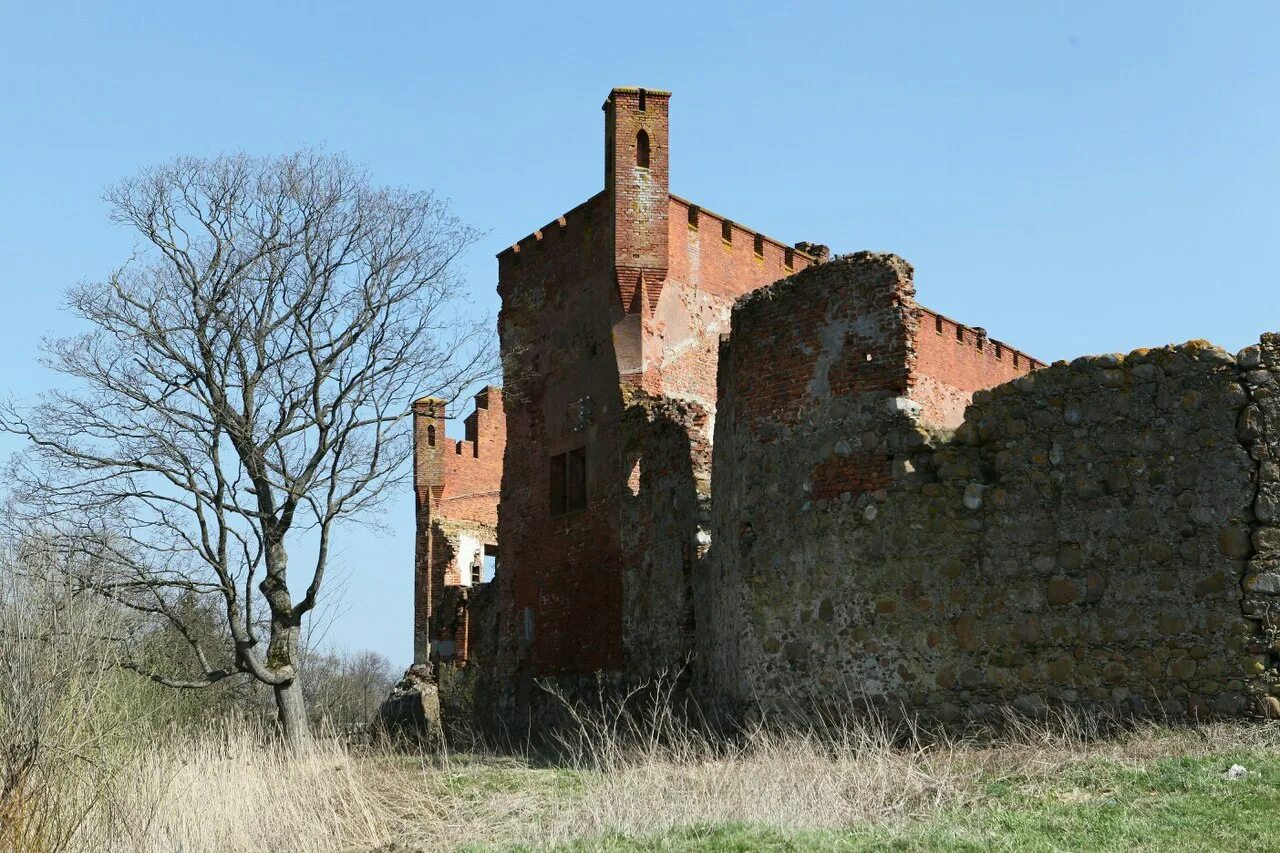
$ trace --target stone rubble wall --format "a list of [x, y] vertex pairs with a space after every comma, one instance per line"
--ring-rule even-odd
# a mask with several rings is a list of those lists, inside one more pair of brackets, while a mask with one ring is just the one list
[[[1055, 703], [1142, 713], [1275, 714], [1280, 581], [1280, 338], [1269, 335], [1235, 359], [1205, 342], [1058, 363], [975, 396], [954, 435], [926, 422], [899, 376], [875, 370], [883, 351], [910, 365], [912, 337], [910, 266], [893, 256], [862, 253], [805, 272], [738, 303], [722, 358], [713, 470], [712, 547], [698, 577], [700, 686], [724, 710], [790, 713], [856, 697], [952, 719], [1000, 713], [1008, 705], [1034, 714]], [[769, 390], [771, 406], [758, 405], [765, 359], [773, 376], [787, 377], [788, 387]], [[782, 314], [806, 318], [805, 324], [776, 324]]]
[[628, 684], [685, 674], [696, 632], [693, 583], [701, 541], [706, 541], [709, 522], [710, 454], [710, 413], [696, 402], [662, 399], [634, 391], [619, 428], [623, 449], [623, 463], [619, 472], [624, 478], [620, 533], [623, 555], [623, 636]]
[[1239, 438], [1257, 465], [1256, 497], [1254, 503], [1255, 524], [1252, 533], [1253, 556], [1243, 583], [1244, 592], [1243, 613], [1256, 624], [1261, 656], [1254, 668], [1260, 671], [1258, 682], [1266, 687], [1265, 709], [1269, 717], [1280, 718], [1280, 692], [1277, 688], [1277, 660], [1280, 656], [1280, 334], [1269, 333], [1262, 336], [1260, 345], [1247, 348], [1239, 354], [1238, 363], [1251, 400], [1239, 420]]

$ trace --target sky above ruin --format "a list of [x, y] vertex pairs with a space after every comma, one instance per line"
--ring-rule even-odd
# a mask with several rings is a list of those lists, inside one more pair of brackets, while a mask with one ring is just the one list
[[[147, 4], [121, 1], [109, 4], [0, 4], [0, 280], [5, 296], [0, 392], [27, 400], [52, 381], [34, 361], [40, 337], [78, 331], [60, 297], [72, 283], [102, 278], [134, 249], [134, 235], [107, 221], [102, 187], [173, 156], [238, 151], [268, 155], [317, 144], [368, 165], [379, 182], [438, 192], [486, 236], [464, 260], [478, 313], [497, 315], [495, 253], [601, 189], [603, 177], [601, 101], [615, 84], [671, 89], [671, 190], [780, 240], [826, 242], [837, 252], [870, 249], [899, 253], [915, 265], [919, 301], [1048, 361], [1204, 337], [1233, 351], [1280, 327], [1280, 60], [1280, 7], [1273, 3], [774, 3], [297, 3]], [[374, 648], [401, 666], [411, 659], [412, 503], [408, 488], [387, 505], [384, 530], [350, 530], [336, 556], [348, 576], [326, 637], [342, 648]], [[0, 455], [18, 445], [0, 436]]]

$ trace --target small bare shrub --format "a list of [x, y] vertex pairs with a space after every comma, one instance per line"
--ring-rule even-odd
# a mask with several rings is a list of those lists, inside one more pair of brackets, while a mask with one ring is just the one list
[[0, 544], [0, 849], [61, 849], [67, 846], [91, 807], [103, 794], [111, 774], [112, 756], [133, 742], [128, 723], [140, 713], [136, 695], [131, 697], [124, 680], [132, 678], [116, 669], [110, 643], [103, 640], [121, 629], [118, 609], [101, 600], [81, 600], [48, 569], [49, 556], [34, 542]]

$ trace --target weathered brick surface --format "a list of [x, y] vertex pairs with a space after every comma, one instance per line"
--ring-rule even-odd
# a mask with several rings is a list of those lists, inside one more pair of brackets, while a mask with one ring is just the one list
[[[652, 598], [665, 595], [670, 613], [689, 611], [687, 582], [697, 550], [698, 494], [704, 501], [710, 483], [707, 463], [695, 474], [697, 447], [707, 460], [715, 398], [716, 350], [735, 298], [810, 263], [808, 256], [762, 236], [757, 254], [755, 233], [731, 225], [727, 242], [722, 217], [702, 210], [692, 228], [688, 202], [670, 195], [668, 184], [668, 94], [648, 90], [641, 110], [639, 89], [618, 89], [605, 102], [606, 190], [500, 255], [501, 332], [508, 397], [508, 444], [500, 520], [503, 555], [499, 602], [502, 636], [513, 680], [642, 668], [657, 660], [638, 648], [667, 648], [663, 663], [689, 652], [689, 638], [673, 628], [668, 640], [658, 642], [656, 626], [666, 618]], [[588, 510], [551, 519], [548, 457], [586, 447]], [[678, 538], [656, 535], [673, 512], [635, 499], [642, 480], [644, 495], [656, 490], [687, 504]], [[649, 139], [648, 165], [637, 163], [637, 134], [643, 129]], [[674, 471], [665, 447], [682, 446], [682, 471]], [[663, 485], [662, 469], [686, 486]], [[623, 617], [633, 606], [653, 619]], [[639, 581], [652, 572], [665, 579], [658, 584]], [[663, 399], [678, 401], [686, 408], [663, 409]], [[671, 417], [681, 424], [678, 432], [666, 426]], [[624, 464], [624, 455], [634, 451], [635, 464]], [[666, 436], [651, 448], [648, 437]]]
[[[797, 424], [814, 401], [874, 389], [884, 389], [900, 395], [908, 393], [915, 363], [911, 347], [916, 321], [910, 266], [904, 262], [882, 263], [877, 255], [862, 260], [845, 262], [829, 271], [819, 265], [744, 298], [729, 343], [735, 355], [737, 422], [760, 432], [767, 441], [780, 425]], [[846, 305], [855, 300], [867, 309], [854, 317], [848, 314]], [[840, 276], [837, 285], [812, 289], [813, 280], [828, 282], [833, 275]]]
[[926, 308], [921, 308], [914, 348], [917, 358], [912, 397], [922, 404], [925, 419], [940, 426], [955, 427], [963, 420], [964, 410], [974, 392], [1013, 380], [1045, 364], [1000, 341], [988, 338], [984, 329], [965, 326]]
[[[608, 193], [601, 193], [544, 229], [541, 238], [529, 238], [499, 256], [499, 291], [503, 301], [499, 324], [506, 377], [508, 435], [499, 518], [503, 563], [499, 578], [500, 653], [506, 670], [494, 676], [501, 681], [520, 680], [527, 693], [535, 676], [618, 668], [621, 663], [621, 584], [616, 516], [619, 496], [611, 487], [619, 468], [617, 438], [611, 427], [623, 408], [614, 325], [624, 318], [615, 276], [612, 234], [613, 206]], [[548, 458], [584, 447], [588, 448], [586, 477], [588, 509], [551, 519]]]
[[[653, 317], [644, 326], [645, 356], [644, 389], [652, 394], [694, 401], [714, 411], [718, 344], [720, 334], [727, 333], [730, 312], [736, 299], [810, 265], [810, 257], [730, 221], [731, 241], [723, 240], [725, 218], [674, 196], [670, 200], [669, 223], [671, 255], [669, 273], [670, 297], [660, 302]], [[697, 227], [690, 226], [690, 208], [697, 210]], [[758, 235], [762, 254], [755, 252]], [[789, 254], [791, 266], [786, 265]]]
[[[653, 90], [622, 88], [613, 90], [603, 106], [605, 117], [606, 182], [605, 193], [610, 199], [613, 210], [614, 269], [621, 306], [626, 314], [652, 313], [659, 301], [666, 281], [669, 260], [667, 217], [669, 202], [669, 93]], [[642, 146], [648, 150], [648, 157], [642, 164], [638, 156]], [[643, 133], [647, 144], [640, 146], [639, 135]]]
[[[445, 401], [426, 397], [414, 403], [415, 569], [414, 662], [424, 663], [431, 659], [434, 642], [439, 660], [441, 648], [448, 660], [465, 660], [468, 630], [466, 617], [459, 619], [454, 612], [464, 598], [448, 591], [452, 588], [471, 584], [468, 568], [472, 555], [463, 552], [463, 541], [471, 547], [497, 546], [497, 511], [506, 438], [506, 418], [501, 389], [489, 386], [474, 397], [474, 410], [464, 419], [465, 438], [457, 440], [446, 437]], [[447, 594], [451, 596], [448, 606], [441, 604]]]

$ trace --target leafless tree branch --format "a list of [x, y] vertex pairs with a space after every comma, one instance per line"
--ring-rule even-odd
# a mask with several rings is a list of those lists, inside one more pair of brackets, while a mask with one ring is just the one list
[[[72, 382], [29, 406], [0, 407], [0, 426], [29, 440], [28, 451], [15, 459], [11, 472], [23, 524], [76, 550], [89, 570], [77, 579], [84, 588], [169, 621], [189, 643], [204, 672], [192, 680], [130, 666], [158, 683], [194, 689], [243, 672], [274, 687], [287, 735], [306, 737], [298, 680], [298, 640], [303, 618], [317, 606], [338, 525], [374, 508], [407, 471], [411, 400], [425, 394], [452, 399], [495, 372], [493, 337], [488, 324], [465, 318], [456, 260], [478, 237], [431, 194], [375, 187], [366, 174], [341, 158], [305, 151], [276, 159], [224, 156], [207, 160], [184, 158], [116, 185], [105, 193], [114, 220], [141, 234], [145, 251], [105, 278], [72, 288], [68, 304], [89, 326], [84, 334], [44, 342], [44, 363]], [[184, 627], [176, 595], [215, 596], [228, 625], [230, 665], [213, 664], [202, 639]], [[288, 549], [302, 534], [314, 535], [319, 547], [292, 595]]]

